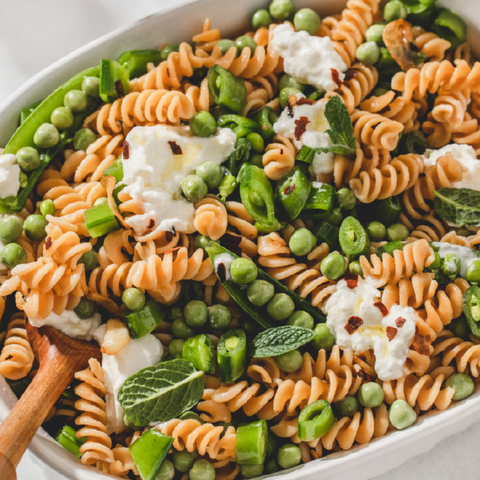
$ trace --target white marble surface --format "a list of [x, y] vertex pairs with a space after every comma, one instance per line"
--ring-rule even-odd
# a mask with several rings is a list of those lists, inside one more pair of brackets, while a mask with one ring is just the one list
[[[134, 2], [126, 0], [0, 0], [1, 21], [0, 36], [0, 103], [4, 101], [16, 88], [40, 70], [66, 54], [103, 34], [156, 11], [167, 5], [180, 4], [183, 0], [138, 0]], [[416, 458], [398, 468], [375, 479], [380, 480], [448, 480], [452, 479], [471, 480], [479, 478], [480, 464], [480, 457], [477, 452], [480, 441], [480, 423], [476, 423], [466, 431], [440, 443], [434, 451]], [[18, 469], [18, 480], [48, 480], [29, 457], [25, 456]]]

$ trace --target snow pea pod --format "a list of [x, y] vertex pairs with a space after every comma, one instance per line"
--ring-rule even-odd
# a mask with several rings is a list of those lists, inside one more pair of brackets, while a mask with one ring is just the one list
[[256, 122], [252, 119], [240, 115], [230, 114], [219, 116], [217, 122], [217, 126], [221, 128], [230, 128], [237, 136], [237, 138], [242, 138], [258, 130], [258, 126]]
[[245, 83], [242, 79], [237, 77], [219, 65], [216, 65], [209, 69], [207, 77], [208, 82], [209, 92], [217, 105], [237, 114], [241, 114], [246, 104], [247, 95]]
[[49, 123], [52, 112], [57, 108], [64, 105], [64, 97], [70, 90], [80, 90], [85, 77], [99, 77], [101, 69], [97, 66], [83, 71], [76, 75], [56, 90], [36, 107], [34, 111], [30, 114], [16, 131], [8, 143], [3, 154], [15, 154], [23, 147], [32, 147], [38, 149], [40, 154], [40, 166], [28, 173], [28, 180], [26, 185], [20, 189], [17, 196], [0, 199], [0, 213], [14, 213], [22, 210], [38, 179], [55, 155], [67, 144], [72, 141], [75, 133], [82, 125], [85, 118], [98, 108], [98, 102], [92, 99], [90, 104], [85, 111], [76, 114], [73, 125], [60, 134], [59, 142], [55, 146], [48, 149], [39, 149], [34, 142], [34, 136], [39, 127], [45, 123]]
[[303, 173], [300, 169], [294, 168], [288, 175], [278, 183], [276, 191], [276, 198], [285, 211], [289, 220], [295, 219], [300, 213], [304, 207], [309, 197], [312, 185], [308, 178]]
[[22, 125], [30, 115], [38, 106], [42, 102], [37, 102], [33, 104], [32, 105], [21, 110], [20, 115], [20, 125]]
[[240, 168], [244, 163], [248, 161], [250, 154], [252, 146], [250, 141], [246, 138], [238, 138], [235, 144], [234, 150], [231, 154], [228, 159], [228, 167], [232, 175], [238, 175]]
[[273, 128], [273, 124], [278, 120], [278, 117], [270, 106], [264, 106], [254, 117], [254, 121], [258, 124], [259, 128], [259, 132], [263, 139], [268, 142], [272, 139], [275, 134], [275, 132]]

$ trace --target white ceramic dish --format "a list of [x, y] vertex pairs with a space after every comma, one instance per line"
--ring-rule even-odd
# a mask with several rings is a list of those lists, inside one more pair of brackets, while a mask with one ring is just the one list
[[[246, 30], [252, 13], [258, 8], [266, 6], [269, 2], [256, 0], [193, 0], [188, 4], [176, 9], [165, 10], [105, 36], [87, 45], [42, 71], [23, 86], [0, 107], [0, 145], [4, 146], [15, 130], [20, 110], [44, 97], [77, 72], [99, 63], [101, 58], [116, 58], [122, 51], [138, 48], [153, 48], [164, 43], [173, 43], [187, 40], [200, 31], [205, 18], [210, 18], [214, 26], [221, 29], [223, 35], [227, 37]], [[480, 388], [470, 398], [453, 406], [445, 412], [425, 416], [412, 427], [404, 431], [392, 433], [365, 446], [360, 446], [344, 453], [338, 453], [282, 473], [278, 477], [288, 475], [289, 480], [321, 478], [325, 480], [366, 480], [398, 466], [413, 457], [429, 450], [446, 437], [462, 431], [480, 418]], [[43, 470], [50, 480], [105, 480], [113, 477], [99, 473], [96, 469], [84, 466], [50, 437], [44, 430], [40, 429], [31, 444], [30, 451], [35, 461]], [[469, 23], [469, 37], [479, 58], [480, 42], [474, 45], [480, 29], [480, 10], [473, 8], [479, 0], [440, 0], [439, 3], [451, 7]], [[311, 6], [324, 15], [339, 12], [347, 0], [294, 0], [297, 7]], [[0, 375], [0, 420], [4, 420], [12, 408], [16, 399], [4, 379]]]

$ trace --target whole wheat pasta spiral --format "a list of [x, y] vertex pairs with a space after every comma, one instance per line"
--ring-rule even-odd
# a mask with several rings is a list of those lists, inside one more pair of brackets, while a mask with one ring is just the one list
[[196, 420], [191, 419], [187, 420], [179, 420], [175, 419], [167, 422], [158, 427], [161, 432], [174, 438], [173, 446], [176, 450], [181, 451], [186, 450], [190, 452], [197, 450], [200, 456], [208, 455], [212, 459], [216, 460], [235, 459], [235, 441], [236, 439], [234, 427], [228, 427], [224, 435], [223, 426], [217, 426], [207, 423], [202, 424]]
[[265, 173], [269, 179], [278, 181], [288, 172], [293, 168], [295, 160], [295, 148], [290, 140], [282, 136], [276, 135], [273, 140], [274, 143], [270, 143], [265, 150], [262, 161]]
[[75, 408], [82, 413], [75, 420], [76, 425], [82, 425], [81, 429], [77, 431], [77, 437], [82, 438], [87, 438], [87, 441], [79, 448], [82, 455], [81, 460], [83, 464], [90, 465], [99, 462], [113, 463], [114, 457], [111, 447], [113, 442], [107, 433], [106, 421], [107, 423], [106, 410], [106, 405], [104, 399], [107, 389], [104, 380], [103, 371], [97, 359], [90, 359], [88, 368], [75, 374], [75, 378], [83, 382], [75, 388], [75, 393], [81, 398], [75, 402]]
[[197, 231], [203, 235], [210, 237], [214, 241], [222, 237], [226, 233], [228, 222], [227, 211], [224, 205], [212, 195], [208, 195], [199, 202], [195, 204], [194, 225]]
[[0, 354], [0, 374], [5, 378], [11, 380], [17, 380], [26, 376], [32, 367], [34, 359], [34, 355], [27, 338], [23, 312], [13, 314], [7, 327], [6, 336], [3, 347]]

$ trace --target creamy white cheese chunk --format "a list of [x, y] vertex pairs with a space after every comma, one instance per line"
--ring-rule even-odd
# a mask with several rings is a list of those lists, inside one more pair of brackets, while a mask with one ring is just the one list
[[195, 137], [190, 131], [189, 127], [178, 127], [157, 125], [146, 127], [134, 127], [127, 136], [128, 150], [128, 158], [123, 158], [125, 192], [133, 198], [143, 201], [144, 214], [130, 216], [126, 221], [139, 235], [144, 234], [153, 224], [156, 231], [175, 231], [191, 233], [195, 231], [193, 223], [194, 213], [194, 206], [182, 196], [181, 183], [184, 178], [193, 173], [198, 166], [208, 161], [222, 164], [233, 151], [237, 136], [229, 129], [218, 129], [216, 134], [207, 138]]
[[12, 154], [0, 155], [0, 198], [6, 198], [12, 196], [16, 196], [20, 187], [20, 168], [17, 162], [16, 156]]
[[[114, 355], [102, 354], [102, 367], [107, 388], [106, 401], [107, 426], [108, 434], [117, 433], [121, 433], [126, 427], [124, 420], [124, 413], [123, 409], [118, 401], [118, 393], [126, 379], [144, 368], [153, 366], [159, 363], [164, 353], [163, 345], [154, 335], [150, 334], [138, 339], [130, 339], [127, 345]], [[94, 336], [100, 345], [105, 335], [106, 328], [106, 324], [103, 324], [95, 331]]]
[[383, 305], [378, 304], [381, 295], [379, 290], [370, 285], [359, 276], [357, 287], [350, 288], [345, 280], [338, 281], [336, 290], [327, 301], [325, 308], [327, 315], [327, 325], [336, 339], [336, 343], [342, 348], [350, 348], [357, 352], [373, 349], [376, 358], [375, 369], [378, 376], [382, 381], [388, 381], [404, 376], [403, 367], [407, 358], [409, 348], [413, 340], [416, 325], [414, 308], [404, 307], [394, 304], [388, 313]]
[[[325, 101], [321, 100], [313, 104], [294, 105], [291, 109], [287, 108], [283, 110], [274, 127], [275, 132], [280, 135], [291, 139], [298, 150], [305, 145], [312, 148], [324, 148], [332, 145], [329, 135], [325, 132], [330, 126], [324, 114], [325, 108]], [[316, 153], [312, 165], [313, 174], [327, 174], [333, 172], [334, 160], [334, 153]], [[299, 131], [295, 132], [301, 117], [309, 119], [304, 132], [302, 135], [298, 135]], [[296, 95], [297, 101], [306, 97], [300, 93]]]
[[75, 338], [83, 340], [92, 341], [94, 333], [101, 323], [101, 318], [100, 314], [96, 313], [89, 319], [80, 319], [73, 310], [65, 310], [59, 315], [52, 312], [44, 319], [29, 318], [31, 325], [38, 328], [44, 326], [52, 326], [66, 335]]
[[423, 157], [424, 165], [427, 166], [435, 165], [439, 158], [449, 153], [464, 166], [469, 169], [463, 173], [463, 178], [459, 181], [452, 183], [453, 188], [465, 188], [480, 191], [480, 160], [477, 159], [476, 153], [473, 147], [469, 145], [455, 144], [450, 144], [440, 149], [432, 150], [428, 150]]
[[311, 36], [305, 31], [296, 32], [287, 22], [276, 27], [273, 32], [272, 45], [284, 60], [284, 71], [300, 83], [312, 85], [321, 90], [328, 91], [335, 90], [338, 86], [333, 77], [332, 70], [337, 72], [338, 80], [343, 81], [345, 77], [343, 72], [347, 71], [347, 66], [335, 49], [333, 41], [328, 37]]
[[218, 268], [220, 264], [223, 264], [225, 268], [225, 280], [230, 280], [231, 278], [230, 269], [231, 265], [235, 259], [236, 258], [232, 255], [228, 253], [223, 253], [221, 254], [220, 254], [215, 257], [214, 264], [215, 272], [218, 272]]

